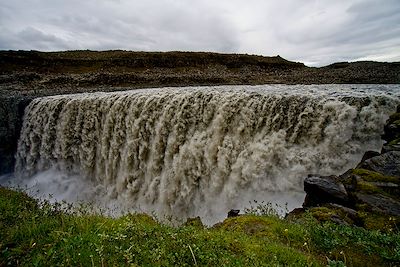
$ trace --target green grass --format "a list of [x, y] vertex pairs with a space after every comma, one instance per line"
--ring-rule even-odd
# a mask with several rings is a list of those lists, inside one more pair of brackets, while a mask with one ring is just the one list
[[46, 202], [39, 203], [20, 192], [0, 188], [0, 266], [158, 266], [327, 266], [365, 266], [396, 265], [400, 264], [400, 237], [396, 229], [392, 232], [369, 231], [361, 228], [334, 225], [329, 223], [320, 224], [308, 215], [297, 221], [284, 220], [274, 214], [254, 215], [250, 214], [228, 219], [221, 223], [209, 228], [204, 228], [199, 225], [174, 227], [160, 223], [146, 214], [131, 214], [115, 219], [80, 211], [72, 211], [71, 207], [58, 204], [52, 205]]

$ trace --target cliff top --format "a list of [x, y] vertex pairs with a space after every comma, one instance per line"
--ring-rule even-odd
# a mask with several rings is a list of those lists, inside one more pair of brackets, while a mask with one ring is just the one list
[[224, 54], [204, 52], [138, 52], [117, 50], [111, 51], [86, 51], [43, 52], [35, 51], [0, 51], [0, 95], [5, 96], [26, 95], [37, 96], [103, 90], [110, 91], [137, 88], [175, 86], [227, 85], [240, 84], [254, 85], [261, 84], [394, 84], [400, 83], [400, 62], [388, 63], [367, 61], [350, 63], [346, 62], [341, 62], [318, 68], [306, 66], [302, 63], [289, 61], [279, 56], [270, 57], [241, 54]]

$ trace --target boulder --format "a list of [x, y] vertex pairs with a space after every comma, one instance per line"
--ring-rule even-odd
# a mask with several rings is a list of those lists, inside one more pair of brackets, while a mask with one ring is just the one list
[[400, 143], [395, 144], [389, 143], [384, 145], [383, 146], [381, 152], [382, 154], [392, 151], [400, 151]]
[[399, 112], [400, 106], [397, 107], [397, 112], [391, 115], [387, 121], [385, 126], [384, 127], [384, 133], [381, 138], [387, 141], [390, 142], [396, 139], [400, 138], [400, 110]]
[[239, 214], [240, 210], [232, 209], [228, 212], [228, 218], [232, 217], [236, 217], [240, 215]]
[[330, 205], [323, 205], [325, 206], [315, 207], [309, 209], [309, 213], [316, 219], [320, 222], [325, 222], [329, 221], [335, 223], [335, 224], [346, 225], [354, 224], [354, 221], [347, 216], [341, 209], [334, 207]]
[[357, 203], [366, 204], [371, 210], [375, 211], [390, 215], [396, 216], [400, 216], [400, 202], [394, 199], [387, 196], [385, 196], [381, 194], [370, 194], [356, 193], [355, 195]]
[[340, 182], [338, 177], [334, 176], [310, 176], [305, 179], [304, 184], [304, 189], [307, 194], [304, 202], [302, 207], [309, 207], [327, 203], [334, 203], [341, 204], [346, 206], [348, 204], [349, 200], [348, 194], [343, 184]]
[[[400, 136], [400, 124], [399, 120], [395, 121], [394, 121], [384, 126], [384, 134], [381, 138], [389, 142], [393, 140], [398, 139]], [[399, 114], [400, 113], [396, 113], [397, 117], [400, 117]]]
[[392, 151], [373, 157], [359, 164], [359, 168], [375, 171], [387, 176], [400, 176], [400, 151]]
[[363, 156], [361, 160], [361, 163], [364, 162], [364, 161], [376, 156], [379, 156], [380, 154], [379, 152], [375, 151], [366, 151]]
[[338, 204], [330, 203], [326, 205], [326, 207], [335, 209], [339, 211], [345, 216], [355, 222], [359, 220], [358, 219], [357, 211], [353, 209], [346, 207], [343, 206]]

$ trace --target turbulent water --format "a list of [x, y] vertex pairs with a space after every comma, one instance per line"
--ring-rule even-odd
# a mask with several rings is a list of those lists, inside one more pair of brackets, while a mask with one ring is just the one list
[[303, 179], [308, 173], [338, 174], [356, 165], [366, 150], [379, 150], [382, 144], [380, 137], [385, 121], [399, 102], [400, 86], [358, 85], [281, 86], [234, 86], [150, 89], [108, 93], [95, 93], [55, 96], [36, 99], [27, 107], [18, 148], [15, 174], [20, 184], [26, 184], [68, 200], [83, 200], [116, 205], [117, 207], [155, 213], [160, 216], [171, 215], [182, 218], [199, 215], [208, 223], [224, 217], [229, 208], [243, 208], [250, 200], [280, 202], [288, 202], [292, 205], [300, 205], [303, 197], [302, 188]]

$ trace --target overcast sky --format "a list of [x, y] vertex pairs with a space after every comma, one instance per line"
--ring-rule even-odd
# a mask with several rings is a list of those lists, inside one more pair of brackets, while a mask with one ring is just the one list
[[279, 55], [287, 59], [318, 66], [340, 61], [370, 60], [387, 61], [400, 61], [400, 0], [202, 0], [0, 0], [0, 50], [19, 49], [49, 51], [82, 49], [99, 50], [119, 49], [147, 51], [203, 51], [256, 54], [268, 56]]

